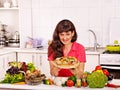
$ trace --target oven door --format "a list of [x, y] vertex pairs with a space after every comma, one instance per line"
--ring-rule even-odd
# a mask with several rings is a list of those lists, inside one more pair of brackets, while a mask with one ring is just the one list
[[120, 79], [120, 54], [101, 54], [100, 57], [100, 65], [101, 65], [103, 69], [107, 69], [110, 73], [111, 74], [113, 75], [114, 79]]

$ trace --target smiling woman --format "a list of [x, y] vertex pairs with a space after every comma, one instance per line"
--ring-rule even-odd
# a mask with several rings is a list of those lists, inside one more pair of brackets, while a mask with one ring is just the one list
[[[85, 49], [84, 46], [76, 42], [77, 38], [77, 34], [74, 24], [69, 20], [65, 19], [61, 21], [57, 24], [57, 25], [53, 34], [53, 39], [50, 45], [49, 44], [48, 53], [48, 58], [50, 65], [50, 71], [51, 75], [65, 77], [69, 77], [73, 75], [76, 75], [77, 77], [81, 77], [82, 73], [83, 75], [84, 69], [84, 64], [86, 61]], [[66, 69], [67, 68], [62, 68], [58, 67], [54, 64], [52, 63], [57, 59], [55, 58], [60, 58], [62, 57], [74, 57], [78, 60], [79, 64], [79, 65], [71, 69], [70, 67]]]

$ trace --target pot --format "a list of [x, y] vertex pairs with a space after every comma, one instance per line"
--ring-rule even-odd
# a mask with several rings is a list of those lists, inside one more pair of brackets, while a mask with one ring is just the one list
[[19, 47], [20, 45], [20, 41], [15, 39], [9, 39], [9, 41], [8, 46], [13, 47]]
[[8, 46], [11, 47], [19, 47], [21, 45], [18, 43], [9, 43]]
[[18, 39], [9, 39], [9, 43], [20, 43], [20, 40]]

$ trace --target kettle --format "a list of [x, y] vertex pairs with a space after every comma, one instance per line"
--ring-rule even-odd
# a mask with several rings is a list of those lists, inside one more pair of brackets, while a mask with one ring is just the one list
[[17, 40], [21, 39], [20, 38], [19, 32], [17, 31], [16, 31], [13, 36], [12, 39]]

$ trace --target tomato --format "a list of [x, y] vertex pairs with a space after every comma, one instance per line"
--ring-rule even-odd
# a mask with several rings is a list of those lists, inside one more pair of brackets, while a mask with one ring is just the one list
[[85, 87], [89, 86], [88, 85], [86, 81], [84, 82], [82, 82], [82, 86]]
[[75, 84], [77, 77], [74, 75], [68, 78], [68, 80], [70, 80], [74, 81]]
[[109, 73], [107, 69], [103, 69], [103, 73], [107, 76], [109, 75]]
[[70, 87], [74, 86], [74, 81], [72, 80], [67, 80], [66, 84], [69, 88]]
[[102, 67], [99, 65], [95, 67], [95, 70], [102, 70]]

